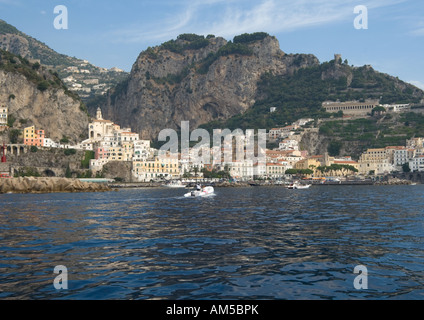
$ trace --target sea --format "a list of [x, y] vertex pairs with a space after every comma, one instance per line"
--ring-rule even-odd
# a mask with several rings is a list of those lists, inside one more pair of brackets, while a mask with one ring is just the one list
[[158, 188], [152, 189], [121, 189], [113, 192], [99, 193], [0, 195], [0, 300], [352, 300], [424, 300], [424, 185], [411, 186], [314, 186], [306, 190], [288, 190], [283, 187], [217, 188], [213, 196], [202, 198], [184, 198], [185, 189]]

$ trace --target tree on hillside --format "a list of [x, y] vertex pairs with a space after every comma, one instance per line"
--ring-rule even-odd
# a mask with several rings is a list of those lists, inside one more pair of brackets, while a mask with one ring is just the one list
[[411, 171], [409, 164], [410, 163], [404, 163], [402, 166], [403, 172], [406, 173], [412, 172]]

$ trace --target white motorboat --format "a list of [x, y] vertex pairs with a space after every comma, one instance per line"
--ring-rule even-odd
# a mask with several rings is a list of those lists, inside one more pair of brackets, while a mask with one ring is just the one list
[[206, 186], [208, 187], [201, 188], [200, 190], [193, 190], [190, 192], [185, 194], [184, 196], [187, 197], [202, 197], [209, 196], [213, 194], [214, 194], [214, 188], [210, 186]]
[[305, 184], [301, 184], [296, 181], [297, 182], [294, 182], [290, 184], [285, 188], [290, 189], [308, 189], [312, 186], [310, 184], [304, 185]]
[[171, 182], [164, 185], [165, 187], [174, 188], [184, 188], [187, 186], [185, 185], [180, 181], [171, 181]]

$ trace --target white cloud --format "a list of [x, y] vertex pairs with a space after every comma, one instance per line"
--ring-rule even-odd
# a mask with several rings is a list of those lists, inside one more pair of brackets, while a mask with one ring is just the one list
[[[359, 3], [355, 0], [340, 1], [336, 0], [305, 0], [289, 1], [267, 0], [185, 0], [179, 5], [182, 9], [178, 12], [173, 13], [173, 17], [159, 21], [155, 24], [149, 23], [148, 32], [145, 26], [140, 25], [115, 31], [115, 35], [123, 42], [147, 42], [170, 39], [181, 33], [192, 32], [199, 34], [211, 34], [231, 38], [235, 35], [248, 32], [264, 31], [270, 33], [290, 32], [298, 29], [331, 24], [342, 21], [353, 24], [355, 16], [353, 9]], [[397, 4], [406, 0], [372, 0], [367, 2], [367, 8], [372, 9]]]
[[420, 29], [413, 30], [411, 33], [412, 35], [417, 36], [424, 36], [424, 28], [418, 28]]

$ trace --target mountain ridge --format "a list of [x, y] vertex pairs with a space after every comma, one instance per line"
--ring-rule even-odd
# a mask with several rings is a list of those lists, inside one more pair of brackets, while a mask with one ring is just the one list
[[[340, 55], [336, 55], [333, 61], [320, 63], [313, 54], [288, 54], [282, 51], [276, 38], [266, 33], [258, 32], [234, 37], [233, 42], [211, 35], [206, 37], [193, 34], [183, 34], [158, 46], [142, 51], [133, 66], [129, 78], [119, 86], [111, 89], [101, 100], [89, 102], [88, 107], [92, 115], [99, 106], [103, 109], [106, 116], [119, 124], [132, 127], [144, 137], [154, 140], [161, 129], [167, 128], [178, 129], [181, 121], [189, 121], [193, 129], [202, 126], [210, 129], [214, 124], [216, 128], [235, 127], [225, 121], [238, 117], [237, 125], [242, 129], [257, 128], [247, 117], [251, 116], [256, 120], [262, 119], [260, 124], [265, 130], [295, 120], [291, 115], [305, 116], [322, 115], [322, 102], [341, 97], [345, 100], [375, 98], [379, 95], [383, 95], [383, 101], [395, 102], [420, 100], [424, 98], [424, 91], [389, 75], [377, 72], [370, 66], [355, 67], [343, 62]], [[269, 121], [269, 107], [278, 107], [274, 117], [283, 114], [277, 121]], [[268, 85], [276, 89], [269, 100], [270, 93], [262, 79], [267, 75]], [[299, 74], [303, 76], [302, 81], [298, 80]], [[297, 110], [305, 110], [301, 115]]]
[[178, 129], [181, 121], [190, 121], [193, 128], [216, 118], [225, 119], [248, 110], [255, 102], [257, 82], [262, 74], [267, 71], [277, 74], [290, 74], [302, 67], [320, 64], [314, 55], [296, 55], [286, 54], [281, 50], [277, 39], [265, 33], [254, 33], [254, 34], [235, 37], [235, 41], [228, 41], [223, 38], [210, 35], [206, 37], [192, 34], [185, 34], [154, 48], [149, 48], [141, 53], [134, 64], [128, 81], [116, 90], [112, 89], [103, 100], [87, 104], [91, 113], [101, 106], [106, 117], [124, 126], [130, 126], [146, 138], [155, 139], [160, 130], [166, 128]]
[[[230, 40], [212, 35], [183, 34], [156, 47], [150, 47], [140, 53], [129, 74], [116, 72], [107, 74], [113, 77], [119, 75], [109, 89], [104, 83], [97, 85], [100, 81], [89, 74], [90, 64], [86, 61], [59, 54], [43, 44], [0, 19], [0, 46], [19, 53], [35, 65], [43, 54], [27, 53], [36, 47], [47, 55], [48, 59], [41, 61], [60, 65], [47, 66], [57, 76], [62, 79], [70, 90], [65, 89], [65, 93], [78, 94], [87, 105], [89, 113], [94, 116], [96, 109], [101, 106], [105, 117], [123, 126], [131, 127], [144, 138], [155, 140], [160, 130], [170, 128], [178, 130], [181, 121], [190, 121], [192, 130], [201, 126], [208, 129], [215, 127], [236, 128], [269, 128], [283, 125], [304, 116], [325, 116], [320, 104], [326, 100], [339, 100], [379, 98], [387, 102], [408, 102], [422, 100], [424, 96], [423, 91], [392, 76], [375, 71], [371, 66], [354, 67], [341, 60], [341, 56], [336, 55], [334, 60], [322, 63], [313, 54], [288, 54], [281, 50], [279, 42], [275, 37], [263, 32], [239, 35]], [[83, 91], [98, 86], [101, 92], [89, 93]], [[71, 60], [79, 64], [64, 68]], [[278, 110], [271, 116], [269, 111], [272, 106]], [[85, 75], [80, 79], [82, 70]]]
[[122, 70], [115, 68], [107, 69], [98, 67], [85, 60], [72, 57], [57, 52], [44, 43], [22, 32], [15, 27], [0, 19], [0, 49], [7, 51], [20, 56], [32, 62], [38, 62], [48, 67], [58, 74], [60, 78], [66, 82], [70, 89], [78, 94], [85, 101], [95, 96], [103, 94], [110, 88], [116, 85], [127, 77], [128, 73]]

